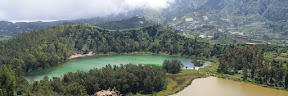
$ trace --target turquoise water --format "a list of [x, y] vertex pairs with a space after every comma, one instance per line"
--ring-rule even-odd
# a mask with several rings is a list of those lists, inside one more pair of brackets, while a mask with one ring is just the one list
[[[183, 57], [166, 56], [146, 55], [122, 55], [118, 56], [100, 56], [84, 57], [80, 58], [72, 59], [66, 62], [53, 67], [48, 68], [41, 70], [33, 71], [26, 74], [26, 77], [28, 81], [32, 81], [34, 80], [38, 81], [43, 79], [45, 75], [46, 76], [50, 77], [48, 78], [56, 77], [60, 77], [65, 74], [69, 72], [73, 72], [82, 71], [88, 72], [90, 69], [97, 68], [101, 68], [108, 64], [114, 65], [127, 64], [131, 63], [134, 64], [150, 65], [154, 65], [161, 66], [163, 62], [165, 59], [170, 60], [178, 60], [182, 62], [184, 66], [183, 68], [192, 69], [199, 69], [199, 67], [194, 67], [193, 62], [192, 64], [193, 59], [187, 59]], [[208, 66], [209, 65], [213, 63], [211, 62], [205, 61], [204, 65], [202, 67]]]

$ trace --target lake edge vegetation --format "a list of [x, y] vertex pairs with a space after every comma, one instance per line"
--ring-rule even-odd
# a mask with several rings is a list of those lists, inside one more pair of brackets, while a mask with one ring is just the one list
[[[81, 24], [66, 24], [64, 25], [54, 26], [37, 31], [33, 31], [30, 33], [23, 33], [10, 40], [0, 42], [0, 65], [5, 74], [0, 76], [9, 77], [8, 80], [13, 82], [7, 83], [16, 88], [11, 94], [11, 90], [4, 84], [5, 86], [0, 88], [1, 89], [9, 89], [7, 92], [5, 90], [0, 94], [34, 95], [33, 94], [39, 95], [44, 94], [58, 95], [58, 92], [53, 92], [50, 90], [58, 90], [56, 85], [48, 86], [45, 81], [56, 83], [62, 80], [56, 77], [52, 77], [52, 82], [47, 76], [41, 81], [42, 83], [33, 83], [30, 85], [24, 77], [25, 72], [41, 69], [56, 65], [67, 60], [67, 58], [75, 52], [85, 53], [91, 51], [97, 54], [108, 54], [112, 52], [117, 54], [139, 52], [150, 52], [154, 54], [163, 54], [187, 56], [206, 58], [206, 59], [213, 58], [219, 58], [220, 63], [218, 72], [222, 74], [231, 74], [240, 73], [239, 69], [248, 67], [238, 66], [244, 63], [235, 63], [235, 60], [225, 59], [225, 55], [230, 56], [227, 52], [235, 52], [233, 50], [244, 48], [254, 48], [245, 46], [242, 44], [227, 45], [213, 44], [199, 41], [193, 38], [189, 38], [182, 35], [168, 27], [161, 25], [156, 25], [140, 28], [125, 30], [108, 30], [93, 26]], [[83, 83], [83, 79], [78, 82], [71, 82], [71, 85], [66, 85], [74, 89], [70, 89], [59, 91], [62, 94], [84, 94], [89, 91], [88, 95], [94, 93], [90, 90], [86, 90], [86, 86], [79, 84], [79, 82]], [[277, 46], [270, 45], [273, 47], [266, 48], [261, 52], [252, 52], [252, 55], [260, 58], [262, 53], [278, 50]], [[194, 74], [200, 74], [197, 70], [198, 73], [192, 73], [185, 77], [185, 82], [177, 85], [181, 85], [186, 84], [194, 78], [199, 78]], [[32, 86], [32, 89], [26, 90], [20, 90], [28, 86]], [[151, 93], [151, 90], [146, 92], [139, 90], [141, 91], [135, 93], [145, 93], [143, 94]], [[261, 62], [262, 59], [256, 60], [252, 63], [258, 65], [254, 62]], [[161, 90], [152, 90], [152, 92], [157, 92], [161, 93]], [[255, 74], [247, 75], [253, 79]], [[230, 66], [231, 62], [239, 67]], [[169, 74], [177, 76], [183, 73], [179, 73], [177, 74]], [[250, 73], [256, 70], [248, 69]], [[205, 77], [202, 72], [199, 77]], [[172, 81], [174, 77], [168, 78], [168, 80]], [[283, 84], [278, 82], [275, 86]], [[172, 88], [178, 90], [179, 86]], [[267, 46], [260, 46], [259, 49]], [[36, 90], [43, 88], [43, 91]], [[82, 89], [84, 88], [85, 90], [78, 90], [77, 88]], [[122, 90], [124, 94], [128, 92]], [[194, 75], [197, 77], [188, 77]], [[78, 73], [70, 73], [74, 75]], [[73, 93], [76, 89], [77, 93]], [[168, 93], [172, 94], [175, 91]], [[9, 68], [10, 73], [7, 72]], [[83, 75], [84, 73], [78, 72]], [[108, 88], [107, 86], [102, 88]], [[166, 91], [163, 88], [162, 91]], [[227, 68], [226, 64], [229, 65]], [[277, 80], [273, 78], [274, 81]], [[16, 79], [16, 81], [12, 80]]]
[[[287, 47], [286, 49], [281, 48], [257, 46], [249, 46], [251, 47], [238, 48], [229, 50], [224, 53], [219, 59], [218, 67], [214, 67], [214, 72], [207, 72], [213, 74], [217, 76], [217, 77], [229, 79], [236, 81], [240, 81], [247, 82], [266, 87], [283, 90], [288, 90], [288, 67], [287, 60], [283, 59], [279, 59], [275, 58], [277, 57], [282, 53], [287, 53]], [[272, 58], [268, 58], [267, 54], [264, 53], [268, 53], [270, 52], [277, 53], [277, 55]]]
[[[12, 85], [18, 85], [23, 88], [26, 88], [30, 86], [31, 89], [24, 90], [16, 89], [0, 93], [9, 94], [6, 92], [11, 92], [15, 95], [49, 94], [53, 95], [57, 95], [57, 93], [50, 91], [51, 89], [58, 90], [44, 83], [35, 82], [29, 85], [24, 76], [25, 72], [41, 69], [56, 65], [67, 60], [69, 56], [76, 52], [84, 53], [87, 52], [92, 51], [99, 54], [106, 54], [112, 52], [119, 54], [123, 53], [144, 52], [151, 52], [155, 54], [167, 54], [172, 55], [174, 54], [186, 56], [206, 57], [215, 56], [220, 52], [215, 50], [221, 46], [216, 45], [211, 45], [205, 42], [200, 42], [192, 38], [188, 38], [165, 26], [161, 25], [155, 25], [141, 28], [125, 30], [108, 30], [93, 26], [81, 24], [66, 24], [64, 25], [54, 26], [37, 31], [33, 31], [30, 33], [23, 33], [12, 39], [6, 41], [0, 42], [0, 64], [1, 68], [5, 66], [9, 69], [12, 76], [18, 71], [23, 75], [19, 75], [19, 77], [22, 82], [18, 82], [18, 78], [15, 76], [17, 82], [12, 82]], [[72, 88], [76, 88], [77, 92], [73, 93], [73, 90], [66, 90], [66, 93], [81, 94], [88, 91], [82, 90], [78, 90], [77, 88], [83, 89], [83, 85], [74, 82], [72, 85], [66, 85]], [[52, 82], [61, 80], [59, 77], [52, 77]], [[44, 77], [44, 80], [39, 82], [49, 81], [49, 77]], [[225, 46], [221, 49], [223, 51], [232, 46]], [[40, 90], [43, 86], [46, 91]], [[15, 88], [15, 86], [11, 86], [8, 88]], [[63, 91], [59, 91], [62, 95]], [[147, 93], [141, 91], [139, 93]], [[3, 86], [1, 89], [6, 89]]]

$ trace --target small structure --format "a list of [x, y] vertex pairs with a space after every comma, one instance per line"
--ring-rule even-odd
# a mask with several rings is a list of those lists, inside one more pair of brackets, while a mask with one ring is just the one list
[[206, 38], [206, 35], [201, 35], [198, 37], [202, 38]]
[[208, 16], [203, 16], [204, 21], [209, 21], [209, 20]]
[[257, 43], [245, 43], [246, 46], [253, 46]]
[[101, 90], [103, 91], [98, 91], [98, 92], [93, 95], [95, 96], [118, 96], [116, 91], [109, 91]]
[[185, 21], [188, 22], [194, 21], [194, 19], [192, 18], [186, 18]]

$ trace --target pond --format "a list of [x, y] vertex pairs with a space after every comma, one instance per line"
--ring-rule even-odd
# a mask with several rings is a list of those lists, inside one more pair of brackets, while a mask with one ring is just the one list
[[288, 96], [288, 92], [286, 91], [263, 87], [256, 85], [248, 83], [240, 82], [238, 82], [230, 80], [214, 77], [209, 77], [207, 78], [202, 78], [193, 80], [192, 84], [187, 87], [183, 90], [171, 96]]
[[33, 81], [33, 80], [37, 81], [41, 80], [45, 77], [43, 76], [48, 76], [49, 78], [56, 77], [60, 77], [65, 74], [69, 72], [73, 72], [82, 71], [88, 72], [90, 69], [97, 68], [101, 68], [108, 64], [114, 65], [127, 64], [131, 63], [133, 64], [152, 65], [161, 66], [163, 62], [165, 59], [170, 60], [178, 60], [182, 62], [184, 66], [183, 68], [188, 69], [198, 69], [209, 65], [213, 63], [212, 62], [206, 61], [204, 61], [204, 65], [200, 67], [194, 67], [193, 60], [182, 57], [170, 56], [147, 55], [119, 55], [117, 56], [95, 56], [78, 58], [72, 59], [67, 61], [67, 62], [48, 68], [41, 70], [33, 71], [26, 74], [26, 79], [29, 81]]

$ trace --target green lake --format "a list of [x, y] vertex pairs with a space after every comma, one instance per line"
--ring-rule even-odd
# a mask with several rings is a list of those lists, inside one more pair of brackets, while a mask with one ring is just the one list
[[[161, 66], [163, 62], [165, 59], [170, 60], [178, 60], [182, 62], [184, 66], [183, 68], [188, 69], [199, 69], [200, 67], [194, 67], [193, 60], [194, 59], [188, 59], [183, 57], [169, 56], [148, 55], [119, 55], [117, 56], [97, 56], [85, 57], [68, 60], [67, 62], [48, 68], [41, 70], [33, 71], [26, 74], [26, 77], [28, 81], [33, 81], [33, 80], [37, 81], [41, 80], [45, 77], [43, 76], [48, 76], [49, 78], [56, 77], [60, 77], [69, 72], [85, 71], [86, 72], [94, 68], [101, 68], [108, 64], [114, 65], [127, 64], [131, 63], [134, 64], [150, 65], [154, 65]], [[205, 61], [203, 66], [200, 66], [203, 67], [210, 65], [213, 62]]]

